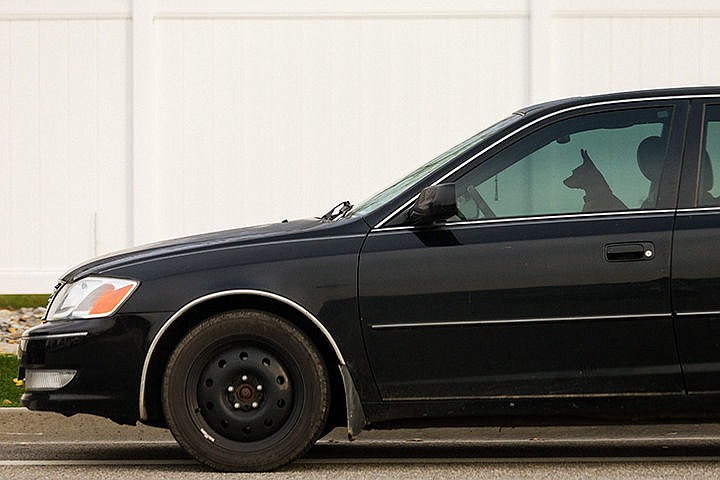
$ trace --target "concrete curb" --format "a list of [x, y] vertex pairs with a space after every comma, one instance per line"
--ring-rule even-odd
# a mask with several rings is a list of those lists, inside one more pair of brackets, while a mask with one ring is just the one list
[[[720, 445], [720, 424], [709, 424], [623, 425], [524, 427], [505, 428], [485, 427], [384, 430], [363, 432], [355, 443], [378, 442], [392, 442], [411, 443], [427, 441], [458, 443], [476, 442], [487, 444], [510, 442], [522, 442], [601, 443], [614, 444], [629, 439], [647, 441], [672, 442], [684, 439]], [[135, 426], [119, 425], [107, 419], [82, 413], [68, 418], [58, 413], [31, 411], [22, 407], [0, 407], [0, 444], [10, 442], [175, 442], [168, 430], [143, 425], [139, 423]], [[337, 428], [324, 438], [325, 443], [347, 443], [346, 429]]]
[[154, 441], [174, 441], [168, 430], [141, 425], [135, 426], [119, 425], [107, 419], [91, 415], [79, 414], [68, 418], [58, 413], [31, 411], [22, 407], [5, 407], [0, 409], [0, 442], [74, 441], [81, 442], [106, 441], [136, 441], [141, 442]]

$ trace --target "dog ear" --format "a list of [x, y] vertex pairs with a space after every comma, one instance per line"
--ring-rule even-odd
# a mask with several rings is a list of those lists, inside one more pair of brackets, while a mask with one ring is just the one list
[[580, 152], [583, 159], [583, 163], [592, 163], [592, 161], [589, 156], [586, 149], [581, 149]]

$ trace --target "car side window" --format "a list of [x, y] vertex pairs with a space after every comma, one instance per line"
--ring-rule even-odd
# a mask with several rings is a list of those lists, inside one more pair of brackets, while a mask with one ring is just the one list
[[714, 172], [720, 172], [720, 105], [708, 105], [705, 110], [703, 130], [703, 138], [702, 143], [703, 147], [700, 160], [700, 171], [697, 196], [697, 203], [699, 207], [708, 206], [720, 206], [720, 182], [714, 180]]
[[672, 107], [628, 109], [582, 115], [558, 121], [526, 136], [471, 170], [456, 181], [456, 188], [459, 214], [448, 221], [531, 216], [588, 212], [600, 212], [655, 208], [663, 160], [666, 155]]

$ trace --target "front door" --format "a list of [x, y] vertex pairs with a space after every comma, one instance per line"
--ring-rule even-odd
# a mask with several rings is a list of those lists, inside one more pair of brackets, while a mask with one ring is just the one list
[[427, 227], [396, 226], [372, 230], [361, 252], [359, 272], [360, 306], [369, 358], [383, 400], [482, 398], [504, 396], [626, 395], [684, 392], [674, 338], [669, 285], [671, 241], [685, 103], [657, 103], [629, 106], [602, 107], [554, 117], [524, 131], [521, 138], [490, 153], [444, 180], [455, 182], [460, 213], [445, 224]]

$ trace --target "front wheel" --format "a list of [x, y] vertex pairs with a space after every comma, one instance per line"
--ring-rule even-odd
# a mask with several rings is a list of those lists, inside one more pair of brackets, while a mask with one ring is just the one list
[[290, 462], [307, 451], [323, 431], [329, 411], [330, 393], [327, 369], [317, 349], [307, 336], [295, 326], [278, 316], [265, 312], [250, 310], [240, 310], [216, 315], [202, 322], [188, 333], [179, 344], [168, 362], [163, 381], [163, 407], [168, 426], [179, 444], [199, 461], [217, 470], [230, 471], [262, 471], [276, 468]]

